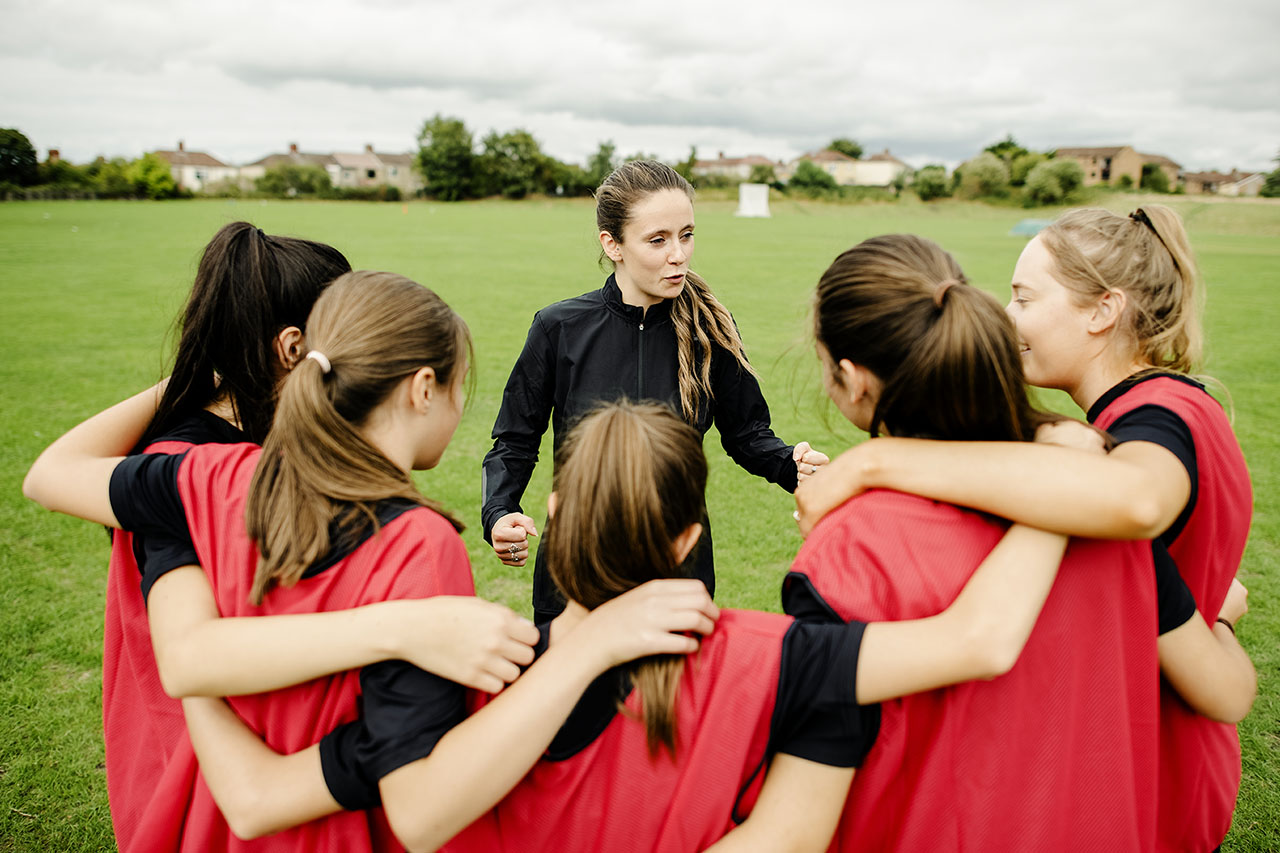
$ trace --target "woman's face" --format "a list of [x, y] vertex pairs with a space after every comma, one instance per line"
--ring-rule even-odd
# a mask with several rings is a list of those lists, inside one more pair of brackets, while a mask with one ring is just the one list
[[1095, 345], [1088, 329], [1090, 308], [1078, 306], [1073, 293], [1055, 279], [1052, 257], [1040, 237], [1030, 241], [1019, 258], [1013, 274], [1011, 300], [1006, 309], [1014, 323], [1018, 334], [1026, 380], [1033, 385], [1070, 391], [1079, 385], [1090, 354]]
[[684, 192], [673, 189], [650, 193], [632, 207], [630, 217], [622, 229], [621, 241], [613, 243], [612, 251], [606, 245], [606, 252], [614, 262], [617, 282], [626, 303], [646, 308], [663, 300], [676, 298], [682, 291], [694, 247], [694, 217], [692, 203]]

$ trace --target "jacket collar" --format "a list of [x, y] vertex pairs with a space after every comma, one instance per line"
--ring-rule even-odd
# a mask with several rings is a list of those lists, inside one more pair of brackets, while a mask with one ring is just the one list
[[642, 322], [649, 324], [655, 324], [667, 321], [670, 314], [671, 300], [664, 300], [648, 308], [647, 312], [642, 307], [625, 304], [614, 274], [610, 274], [601, 291], [605, 303], [608, 308], [629, 323], [638, 325]]

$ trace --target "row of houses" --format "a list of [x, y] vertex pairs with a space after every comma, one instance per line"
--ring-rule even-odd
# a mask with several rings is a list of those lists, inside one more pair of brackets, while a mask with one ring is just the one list
[[309, 153], [299, 151], [297, 143], [290, 143], [288, 152], [271, 154], [252, 163], [241, 166], [226, 164], [205, 152], [186, 151], [184, 141], [179, 141], [177, 150], [153, 152], [168, 163], [175, 182], [181, 187], [192, 192], [201, 192], [221, 186], [233, 185], [245, 190], [251, 190], [256, 180], [264, 176], [267, 170], [283, 165], [315, 166], [323, 169], [328, 175], [333, 186], [345, 188], [375, 187], [382, 185], [396, 186], [405, 196], [414, 194], [423, 188], [422, 178], [414, 168], [414, 155], [410, 153], [387, 153], [375, 151], [372, 145], [366, 145], [364, 151], [356, 153]]
[[909, 165], [894, 157], [887, 148], [883, 152], [860, 159], [856, 159], [838, 151], [827, 149], [805, 153], [789, 161], [774, 161], [759, 155], [727, 159], [722, 151], [715, 160], [696, 160], [693, 166], [694, 175], [712, 176], [741, 181], [747, 180], [756, 166], [770, 167], [778, 181], [788, 182], [802, 161], [809, 161], [826, 171], [840, 186], [859, 186], [890, 187], [900, 175], [909, 170]]
[[[1214, 194], [1228, 196], [1257, 196], [1265, 180], [1265, 173], [1230, 172], [1184, 172], [1180, 163], [1162, 155], [1138, 152], [1129, 146], [1059, 148], [1054, 153], [1055, 158], [1075, 160], [1084, 172], [1084, 185], [1140, 186], [1144, 165], [1153, 164], [1165, 174], [1170, 187], [1182, 186], [1187, 194]], [[857, 160], [841, 152], [825, 149], [804, 154], [790, 161], [775, 161], [759, 155], [727, 159], [722, 151], [716, 160], [696, 160], [693, 169], [695, 175], [724, 177], [731, 180], [746, 181], [756, 165], [770, 167], [779, 181], [788, 181], [801, 161], [808, 160], [821, 168], [833, 177], [838, 185], [887, 187], [911, 167], [890, 154], [889, 150]]]

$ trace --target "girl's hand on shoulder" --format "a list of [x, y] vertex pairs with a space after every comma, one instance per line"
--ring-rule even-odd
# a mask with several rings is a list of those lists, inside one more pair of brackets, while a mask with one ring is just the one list
[[711, 633], [719, 616], [719, 610], [701, 581], [690, 579], [665, 579], [650, 581], [623, 594], [596, 608], [565, 636], [566, 643], [577, 643], [601, 656], [601, 670], [642, 657], [658, 654], [688, 654], [698, 651], [700, 641], [687, 633], [706, 635]]
[[820, 467], [827, 464], [830, 460], [827, 455], [811, 448], [808, 442], [800, 442], [793, 448], [793, 459], [797, 468], [797, 482], [802, 482], [817, 472]]
[[1056, 422], [1043, 424], [1037, 428], [1035, 439], [1037, 443], [1049, 444], [1103, 455], [1107, 452], [1105, 435], [1094, 427], [1073, 419], [1064, 419]]
[[469, 596], [436, 596], [431, 598], [392, 601], [391, 631], [395, 656], [430, 672], [468, 687], [490, 693], [496, 693], [520, 675], [520, 668], [532, 662], [539, 633], [534, 624], [502, 605]]
[[1226, 620], [1233, 628], [1237, 623], [1248, 611], [1247, 599], [1248, 591], [1238, 578], [1234, 578], [1217, 618]]

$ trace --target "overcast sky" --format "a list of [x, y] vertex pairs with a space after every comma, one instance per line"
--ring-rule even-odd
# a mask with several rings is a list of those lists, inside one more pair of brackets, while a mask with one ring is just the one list
[[939, 0], [748, 3], [474, 0], [465, 3], [391, 0], [315, 0], [305, 3], [169, 0], [0, 0], [0, 125], [22, 129], [41, 153], [55, 147], [74, 162], [176, 147], [177, 142], [239, 165], [297, 144], [304, 151], [412, 150], [424, 119], [438, 112], [462, 118], [478, 139], [489, 130], [527, 129], [559, 159], [581, 162], [606, 138], [623, 154], [642, 151], [676, 160], [696, 144], [700, 156], [761, 154], [783, 160], [844, 135], [860, 141], [869, 153], [886, 148], [913, 165], [959, 162], [1009, 132], [1030, 149], [1123, 144], [1172, 158], [1188, 169], [1270, 169], [1280, 146], [1280, 3], [1275, 0], [1185, 0], [1055, 3]]

